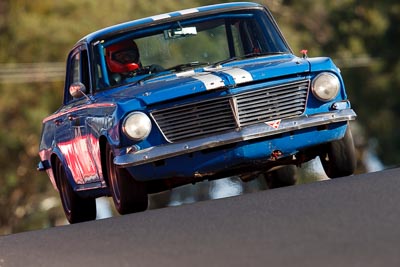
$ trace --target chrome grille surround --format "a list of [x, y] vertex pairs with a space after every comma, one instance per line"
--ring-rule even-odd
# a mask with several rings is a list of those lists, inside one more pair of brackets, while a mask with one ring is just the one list
[[270, 87], [253, 90], [226, 97], [217, 98], [209, 100], [186, 104], [159, 110], [154, 110], [151, 115], [161, 131], [169, 142], [176, 142], [214, 134], [226, 131], [239, 129], [242, 127], [259, 123], [280, 119], [299, 116], [303, 114], [305, 109], [309, 89], [310, 79]]

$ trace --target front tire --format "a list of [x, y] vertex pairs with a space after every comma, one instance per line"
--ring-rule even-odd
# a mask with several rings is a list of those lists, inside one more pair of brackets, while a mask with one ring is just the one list
[[68, 221], [72, 224], [87, 221], [95, 220], [96, 216], [96, 205], [95, 198], [82, 198], [75, 193], [67, 179], [66, 171], [63, 165], [58, 159], [55, 167], [56, 171], [56, 178], [58, 182], [59, 192], [64, 212]]
[[128, 172], [126, 169], [121, 168], [117, 168], [113, 162], [115, 156], [109, 144], [107, 144], [106, 149], [106, 165], [107, 169], [106, 171], [111, 192], [114, 204], [117, 211], [121, 214], [128, 214], [143, 211], [147, 209], [148, 205], [148, 197], [145, 185], [143, 182], [136, 181]]
[[320, 155], [320, 159], [325, 172], [329, 178], [336, 178], [341, 177], [348, 176], [353, 174], [356, 168], [356, 160], [355, 149], [353, 139], [350, 128], [348, 126], [346, 132], [342, 139], [328, 143], [326, 152]]

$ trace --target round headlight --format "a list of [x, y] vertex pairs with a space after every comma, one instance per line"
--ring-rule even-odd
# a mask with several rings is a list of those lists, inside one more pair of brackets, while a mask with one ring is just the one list
[[138, 141], [142, 140], [148, 136], [151, 130], [151, 122], [148, 116], [145, 114], [141, 112], [131, 112], [125, 119], [123, 123], [123, 131], [129, 138], [133, 140]]
[[312, 91], [313, 93], [319, 100], [324, 101], [329, 101], [335, 98], [339, 92], [340, 84], [338, 77], [330, 73], [322, 73], [318, 75], [317, 75], [315, 79], [313, 80], [312, 85]]

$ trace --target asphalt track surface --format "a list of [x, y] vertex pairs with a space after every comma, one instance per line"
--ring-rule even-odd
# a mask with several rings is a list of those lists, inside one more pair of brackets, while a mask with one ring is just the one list
[[0, 267], [21, 266], [199, 266], [379, 266], [400, 266], [400, 168], [385, 171], [247, 194], [234, 197], [148, 211], [142, 213], [122, 216], [74, 225], [70, 225], [0, 237]]

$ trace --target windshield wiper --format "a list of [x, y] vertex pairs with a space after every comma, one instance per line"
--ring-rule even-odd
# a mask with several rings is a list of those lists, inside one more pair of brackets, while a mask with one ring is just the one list
[[195, 61], [197, 62], [193, 62], [181, 64], [171, 67], [167, 69], [163, 69], [155, 72], [153, 72], [148, 68], [145, 69], [142, 77], [138, 78], [132, 82], [134, 85], [139, 84], [145, 81], [158, 77], [170, 74], [173, 72], [178, 72], [197, 67], [202, 66], [210, 65], [210, 63], [206, 62], [199, 62]]
[[208, 62], [202, 62], [194, 61], [196, 62], [192, 62], [181, 64], [179, 64], [175, 66], [171, 67], [165, 70], [170, 71], [174, 71], [178, 72], [193, 68], [203, 66], [210, 65], [210, 63]]
[[138, 73], [139, 75], [139, 77], [133, 81], [134, 86], [135, 85], [154, 78], [170, 74], [172, 72], [170, 71], [162, 68], [161, 66], [153, 64], [153, 65], [148, 66], [146, 67]]
[[265, 56], [273, 55], [286, 54], [288, 53], [286, 52], [268, 52], [264, 53], [250, 53], [240, 56], [233, 57], [223, 60], [217, 62], [212, 65], [212, 67], [216, 67], [224, 64], [238, 60], [241, 60], [249, 58]]

